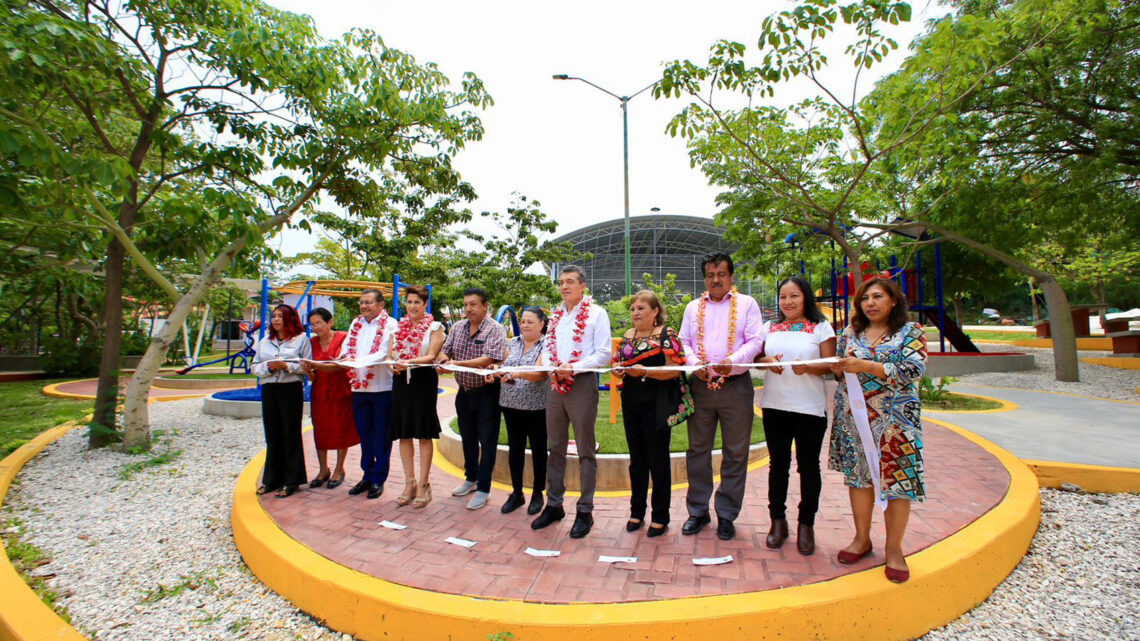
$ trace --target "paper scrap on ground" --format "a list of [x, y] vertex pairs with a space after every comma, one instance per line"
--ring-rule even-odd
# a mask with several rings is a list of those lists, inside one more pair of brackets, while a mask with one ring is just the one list
[[599, 555], [598, 562], [603, 563], [637, 563], [637, 557]]
[[383, 520], [378, 524], [386, 528], [398, 530], [402, 530], [407, 528], [408, 526], [400, 524], [385, 520]]
[[721, 557], [699, 558], [693, 558], [692, 562], [695, 565], [714, 565], [730, 563], [734, 560], [732, 555], [728, 555]]
[[448, 537], [445, 541], [449, 543], [461, 546], [461, 547], [470, 548], [475, 546], [477, 542], [468, 540], [455, 537]]
[[525, 551], [526, 554], [536, 557], [555, 557], [560, 556], [561, 552], [554, 550], [542, 550], [528, 547]]

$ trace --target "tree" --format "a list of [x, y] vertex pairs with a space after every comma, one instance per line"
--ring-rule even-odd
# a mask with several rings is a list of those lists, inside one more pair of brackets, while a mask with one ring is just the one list
[[[931, 224], [931, 214], [954, 192], [923, 189], [922, 178], [940, 158], [926, 146], [937, 126], [951, 126], [962, 103], [977, 89], [1040, 45], [1056, 24], [1042, 17], [1035, 30], [1028, 28], [1012, 46], [995, 50], [1002, 26], [993, 20], [937, 21], [922, 42], [943, 41], [953, 56], [941, 56], [911, 76], [923, 91], [863, 94], [859, 77], [898, 46], [884, 31], [911, 17], [908, 3], [867, 0], [840, 5], [837, 0], [806, 0], [793, 9], [765, 19], [758, 40], [758, 62], [741, 43], [721, 41], [713, 45], [706, 67], [682, 60], [667, 65], [656, 96], [689, 96], [693, 101], [670, 123], [669, 132], [689, 138], [690, 158], [715, 184], [727, 188], [720, 198], [726, 207], [719, 221], [753, 236], [755, 242], [774, 225], [793, 225], [835, 243], [858, 272], [862, 254], [886, 243], [891, 234], [919, 225], [935, 235], [914, 240], [914, 246], [953, 240], [1001, 261], [1011, 256], [972, 238], [968, 233]], [[843, 55], [852, 68], [849, 85], [827, 86], [819, 72], [831, 64], [821, 45], [840, 26], [853, 33]], [[1076, 349], [1071, 327], [1059, 320], [1054, 330], [1058, 380], [1077, 380]], [[794, 78], [806, 78], [818, 94], [786, 107], [760, 105], [760, 100], [774, 96], [779, 86]], [[1068, 317], [1065, 293], [1058, 288], [1049, 295], [1055, 318]], [[738, 109], [723, 109], [717, 90], [735, 95], [748, 106]], [[897, 77], [917, 67], [910, 57]], [[914, 157], [926, 162], [908, 163]]]
[[[1063, 253], [1079, 253], [1088, 236], [1137, 220], [1137, 148], [1140, 132], [1135, 120], [1136, 82], [1140, 66], [1134, 53], [1140, 44], [1140, 10], [1135, 3], [1021, 0], [1017, 2], [967, 2], [958, 16], [943, 21], [919, 42], [901, 71], [881, 84], [873, 98], [883, 116], [884, 132], [910, 120], [909, 109], [933, 97], [938, 90], [929, 80], [931, 73], [946, 67], [973, 68], [979, 84], [943, 119], [932, 124], [915, 146], [900, 151], [896, 159], [924, 200], [938, 200], [924, 226], [937, 235], [960, 243], [1039, 282], [1049, 308], [1059, 380], [1077, 380], [1077, 361], [1067, 298], [1058, 264], [1040, 260], [1042, 247], [1064, 248]], [[969, 64], [962, 54], [961, 43], [984, 39], [990, 45]]]
[[[126, 256], [174, 302], [164, 328], [157, 334], [126, 390], [123, 418], [123, 443], [132, 448], [150, 444], [146, 397], [150, 385], [183, 320], [237, 256], [289, 223], [305, 226], [321, 195], [349, 210], [366, 210], [388, 195], [385, 189], [417, 189], [429, 194], [455, 192], [460, 182], [450, 163], [451, 155], [483, 133], [477, 117], [461, 108], [491, 104], [480, 80], [468, 73], [456, 92], [433, 64], [419, 65], [411, 55], [387, 47], [373, 31], [353, 30], [337, 41], [321, 40], [310, 19], [282, 12], [252, 0], [157, 1], [119, 6], [110, 2], [37, 2], [5, 4], [1, 65], [14, 88], [0, 94], [0, 146], [24, 175], [39, 177], [32, 185], [7, 183], [6, 192], [16, 209], [58, 216], [58, 224], [100, 238], [110, 236], [105, 261], [104, 351], [100, 371], [101, 421], [107, 421], [117, 386], [117, 344], [121, 336], [123, 274]], [[199, 275], [187, 286], [180, 286], [160, 269], [161, 262], [191, 260]], [[84, 127], [83, 147], [73, 150], [69, 134]]]

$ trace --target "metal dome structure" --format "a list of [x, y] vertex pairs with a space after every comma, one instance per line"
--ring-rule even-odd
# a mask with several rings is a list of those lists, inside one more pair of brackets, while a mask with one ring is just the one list
[[[734, 252], [737, 247], [723, 239], [723, 231], [709, 218], [679, 215], [645, 215], [630, 218], [631, 273], [635, 291], [645, 273], [651, 274], [655, 282], [662, 282], [667, 274], [675, 274], [677, 289], [695, 296], [705, 289], [699, 262], [703, 256], [714, 251]], [[576, 250], [593, 253], [593, 259], [583, 261], [592, 295], [602, 302], [617, 299], [624, 295], [625, 272], [624, 263], [624, 219], [619, 218], [589, 226], [563, 235], [555, 240], [569, 242]], [[551, 276], [556, 278], [563, 264], [551, 264]]]

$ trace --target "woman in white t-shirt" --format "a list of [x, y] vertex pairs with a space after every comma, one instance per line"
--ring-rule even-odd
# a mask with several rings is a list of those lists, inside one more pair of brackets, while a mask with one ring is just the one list
[[[797, 549], [802, 555], [811, 555], [815, 548], [813, 527], [821, 489], [820, 452], [827, 426], [824, 375], [831, 373], [828, 364], [768, 368], [764, 369], [763, 422], [770, 456], [768, 496], [771, 526], [765, 542], [769, 548], [780, 548], [790, 534], [785, 514], [792, 445], [794, 440], [801, 493], [798, 518]], [[817, 359], [835, 356], [836, 340], [834, 330], [819, 310], [809, 285], [802, 278], [792, 277], [780, 282], [777, 319], [764, 324], [765, 344], [760, 362], [770, 363]]]

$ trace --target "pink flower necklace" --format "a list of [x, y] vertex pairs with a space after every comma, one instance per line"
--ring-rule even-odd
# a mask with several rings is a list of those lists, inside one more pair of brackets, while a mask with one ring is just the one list
[[[363, 316], [359, 316], [351, 325], [344, 357], [350, 360], [357, 358], [357, 340], [359, 332], [366, 322]], [[364, 379], [360, 380], [356, 368], [348, 368], [347, 373], [352, 389], [365, 389], [376, 375], [372, 368], [368, 367]], [[388, 314], [382, 309], [378, 319], [378, 328], [370, 348], [367, 354], [375, 353], [380, 347], [388, 319]]]
[[435, 320], [431, 314], [426, 314], [420, 321], [413, 325], [409, 316], [405, 316], [399, 320], [395, 338], [397, 346], [397, 359], [409, 359], [418, 357], [424, 335]]
[[[568, 361], [564, 363], [560, 360], [557, 351], [557, 337], [556, 328], [566, 312], [564, 304], [559, 306], [551, 317], [548, 334], [553, 337], [548, 343], [554, 366], [570, 365], [579, 361], [582, 355], [581, 344], [589, 316], [592, 299], [588, 296], [584, 296], [579, 306], [575, 318], [575, 322], [572, 340], [574, 348]], [[550, 388], [565, 396], [571, 389], [573, 382], [572, 374], [560, 381], [552, 380]]]

